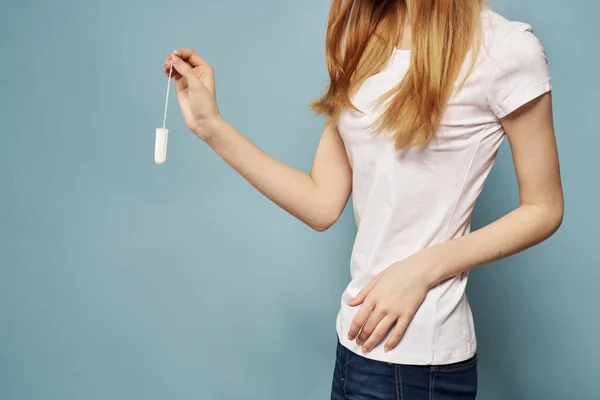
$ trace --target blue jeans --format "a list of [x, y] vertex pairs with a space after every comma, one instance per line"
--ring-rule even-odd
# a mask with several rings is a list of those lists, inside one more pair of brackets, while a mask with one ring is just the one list
[[346, 349], [338, 341], [336, 359], [330, 400], [472, 400], [476, 398], [478, 378], [477, 371], [478, 354], [468, 360], [450, 365], [430, 366], [418, 366], [393, 364], [367, 359]]

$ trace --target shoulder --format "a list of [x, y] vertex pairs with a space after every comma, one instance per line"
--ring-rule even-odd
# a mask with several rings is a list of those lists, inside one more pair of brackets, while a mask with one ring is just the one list
[[514, 20], [511, 20], [488, 8], [482, 12], [482, 35], [484, 50], [493, 60], [504, 63], [512, 61], [521, 63], [530, 60], [537, 60], [541, 59], [546, 60], [546, 53], [544, 48], [540, 39], [535, 33], [532, 25], [526, 22]]
[[488, 10], [483, 13], [482, 24], [484, 63], [484, 70], [486, 85], [486, 96], [489, 107], [500, 119], [532, 99], [551, 89], [551, 81], [546, 53], [539, 38], [535, 35], [531, 24], [519, 21], [512, 21], [492, 11]]

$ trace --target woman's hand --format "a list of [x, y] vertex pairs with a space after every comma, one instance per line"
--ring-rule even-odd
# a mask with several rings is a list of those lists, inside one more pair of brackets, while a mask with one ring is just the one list
[[368, 353], [386, 337], [393, 328], [393, 333], [383, 349], [387, 352], [394, 348], [399, 342], [410, 322], [424, 300], [429, 289], [432, 285], [428, 276], [428, 264], [422, 254], [418, 253], [416, 255], [392, 265], [374, 278], [349, 304], [354, 307], [363, 304], [353, 321], [348, 336], [350, 340], [356, 339], [356, 343], [361, 346], [364, 353]]
[[210, 65], [192, 49], [177, 49], [176, 54], [170, 54], [165, 61], [164, 68], [165, 73], [168, 77], [173, 61], [173, 71], [172, 76], [174, 80], [179, 104], [185, 121], [188, 128], [201, 139], [206, 140], [210, 138], [211, 134], [210, 127], [212, 122], [218, 120], [220, 116], [216, 100], [214, 73]]

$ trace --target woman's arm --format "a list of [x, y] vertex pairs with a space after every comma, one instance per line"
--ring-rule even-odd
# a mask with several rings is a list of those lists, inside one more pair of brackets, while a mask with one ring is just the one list
[[433, 286], [441, 281], [478, 266], [498, 260], [525, 250], [545, 240], [555, 233], [562, 222], [564, 205], [557, 150], [553, 126], [551, 94], [550, 92], [507, 116], [502, 121], [512, 152], [520, 192], [520, 204], [517, 209], [485, 227], [464, 236], [429, 249], [422, 256], [431, 258], [429, 283]]
[[389, 351], [397, 345], [417, 310], [431, 288], [444, 280], [474, 268], [520, 252], [550, 237], [561, 226], [563, 214], [563, 196], [553, 124], [551, 95], [550, 91], [505, 117], [502, 122], [511, 146], [520, 192], [520, 206], [500, 219], [478, 230], [436, 246], [429, 247], [389, 267], [371, 281], [348, 305], [355, 306], [362, 305], [355, 318], [349, 332], [349, 340], [355, 340], [367, 352], [380, 343], [392, 328], [393, 332], [385, 345], [385, 350]]
[[167, 57], [164, 67], [165, 74], [169, 77], [171, 62], [174, 68], [173, 75], [179, 104], [187, 126], [196, 136], [210, 145], [212, 149], [265, 196], [282, 208], [317, 231], [324, 231], [334, 224], [341, 214], [348, 200], [351, 190], [351, 170], [344, 145], [334, 122], [327, 121], [318, 145], [311, 173], [306, 173], [293, 168], [266, 154], [221, 117], [216, 101], [214, 73], [211, 66], [192, 49], [183, 48]]
[[311, 172], [307, 173], [293, 168], [265, 153], [228, 123], [219, 118], [211, 124], [210, 138], [206, 141], [210, 147], [254, 187], [283, 209], [317, 231], [324, 231], [334, 224], [341, 214], [348, 200], [351, 189], [351, 170], [344, 146], [335, 123], [327, 121], [317, 148]]
[[520, 204], [517, 209], [483, 228], [464, 236], [430, 248], [421, 257], [431, 257], [429, 284], [433, 285], [467, 270], [507, 257], [527, 249], [547, 239], [557, 231], [562, 222], [564, 205], [557, 150], [554, 135], [551, 94], [547, 93], [535, 101], [526, 105], [503, 119], [502, 123], [511, 147], [519, 188]]

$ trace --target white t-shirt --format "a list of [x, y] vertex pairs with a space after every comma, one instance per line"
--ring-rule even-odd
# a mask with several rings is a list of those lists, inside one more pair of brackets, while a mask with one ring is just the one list
[[[369, 78], [351, 100], [365, 114], [361, 115], [351, 110], [344, 111], [338, 122], [338, 128], [344, 142], [353, 171], [353, 208], [358, 229], [351, 257], [351, 281], [343, 294], [336, 325], [340, 342], [351, 351], [362, 354], [356, 343], [348, 340], [348, 331], [359, 307], [351, 307], [346, 304], [379, 273], [391, 265], [423, 249], [469, 233], [472, 211], [505, 135], [499, 119], [552, 88], [544, 49], [528, 24], [508, 20], [487, 8], [482, 13], [483, 41], [477, 64], [460, 91], [456, 92], [444, 114], [437, 138], [420, 148], [395, 150], [391, 136], [369, 136], [369, 127], [381, 113], [371, 103], [400, 82], [409, 67], [410, 51], [396, 49], [384, 71]], [[425, 365], [453, 363], [472, 357], [477, 349], [472, 314], [465, 292], [468, 274], [464, 273], [438, 285], [429, 292], [396, 348], [385, 354], [382, 344], [373, 349], [366, 357], [391, 363]], [[464, 65], [463, 77], [471, 63], [467, 61]]]

